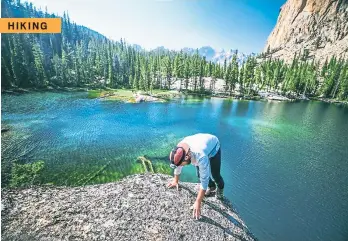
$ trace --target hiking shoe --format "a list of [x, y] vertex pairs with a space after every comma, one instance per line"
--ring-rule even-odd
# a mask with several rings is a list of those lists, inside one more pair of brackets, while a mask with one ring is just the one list
[[215, 193], [216, 187], [211, 187], [213, 188], [208, 187], [206, 193], [205, 191], [205, 196], [210, 196], [214, 191]]
[[222, 200], [223, 200], [224, 196], [223, 193], [223, 189], [217, 188], [216, 193], [216, 195], [215, 195], [217, 199]]

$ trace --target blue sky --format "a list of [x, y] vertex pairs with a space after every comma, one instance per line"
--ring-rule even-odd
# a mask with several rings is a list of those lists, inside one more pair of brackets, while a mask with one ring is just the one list
[[184, 47], [198, 48], [204, 46], [210, 46], [217, 49], [237, 49], [246, 53], [262, 51], [268, 36], [274, 27], [276, 23], [280, 7], [284, 4], [285, 0], [170, 0], [45, 0], [31, 0], [34, 5], [43, 9], [47, 6], [49, 12], [57, 13], [61, 15], [64, 11], [68, 11], [71, 19], [77, 23], [88, 27], [99, 32], [112, 39], [119, 40], [122, 36], [127, 42], [141, 45], [147, 49], [151, 49], [160, 46], [178, 50]]

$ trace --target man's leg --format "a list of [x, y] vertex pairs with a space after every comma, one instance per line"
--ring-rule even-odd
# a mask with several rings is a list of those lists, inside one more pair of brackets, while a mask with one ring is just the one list
[[219, 189], [223, 189], [224, 187], [224, 181], [221, 175], [220, 176], [221, 162], [221, 148], [220, 148], [215, 156], [210, 159], [211, 173], [213, 178], [215, 182], [214, 185], [216, 183]]
[[208, 187], [214, 190], [216, 188], [216, 184], [210, 177]]

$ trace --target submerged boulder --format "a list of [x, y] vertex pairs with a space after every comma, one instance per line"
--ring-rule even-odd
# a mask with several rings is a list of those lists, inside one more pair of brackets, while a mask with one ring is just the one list
[[181, 183], [179, 190], [166, 188], [166, 184], [172, 177], [160, 174], [143, 174], [130, 176], [118, 182], [105, 184], [80, 187], [63, 187], [43, 186], [25, 189], [2, 190], [2, 240], [151, 240], [255, 240], [249, 232], [246, 226], [227, 201], [222, 202], [212, 197], [206, 198], [202, 206], [202, 217], [198, 220], [193, 219], [191, 207], [196, 197], [197, 184], [189, 183]]
[[3, 127], [5, 128], [1, 128], [1, 133], [3, 133], [9, 131], [9, 128]]

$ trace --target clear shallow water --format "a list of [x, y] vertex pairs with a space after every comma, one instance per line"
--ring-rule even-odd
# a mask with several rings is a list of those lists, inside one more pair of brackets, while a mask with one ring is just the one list
[[[164, 163], [172, 146], [184, 136], [200, 132], [209, 132], [217, 135], [222, 142], [222, 173], [226, 183], [225, 193], [257, 238], [262, 241], [273, 240], [287, 241], [308, 240], [328, 240], [343, 241], [348, 239], [348, 108], [317, 102], [305, 102], [287, 103], [244, 101], [226, 101], [219, 99], [206, 99], [198, 101], [186, 100], [168, 103], [152, 103], [130, 104], [87, 99], [87, 93], [37, 93], [17, 96], [2, 94], [2, 124], [10, 125], [11, 131], [2, 135], [2, 160], [18, 159], [24, 162], [44, 160], [46, 164], [44, 182], [72, 185], [86, 181], [90, 183], [101, 183], [114, 180], [128, 173], [134, 172], [134, 162], [137, 156], [146, 155], [158, 163]], [[193, 167], [188, 167], [183, 170], [182, 180], [197, 181]], [[86, 178], [102, 168], [103, 172], [90, 180]]]

